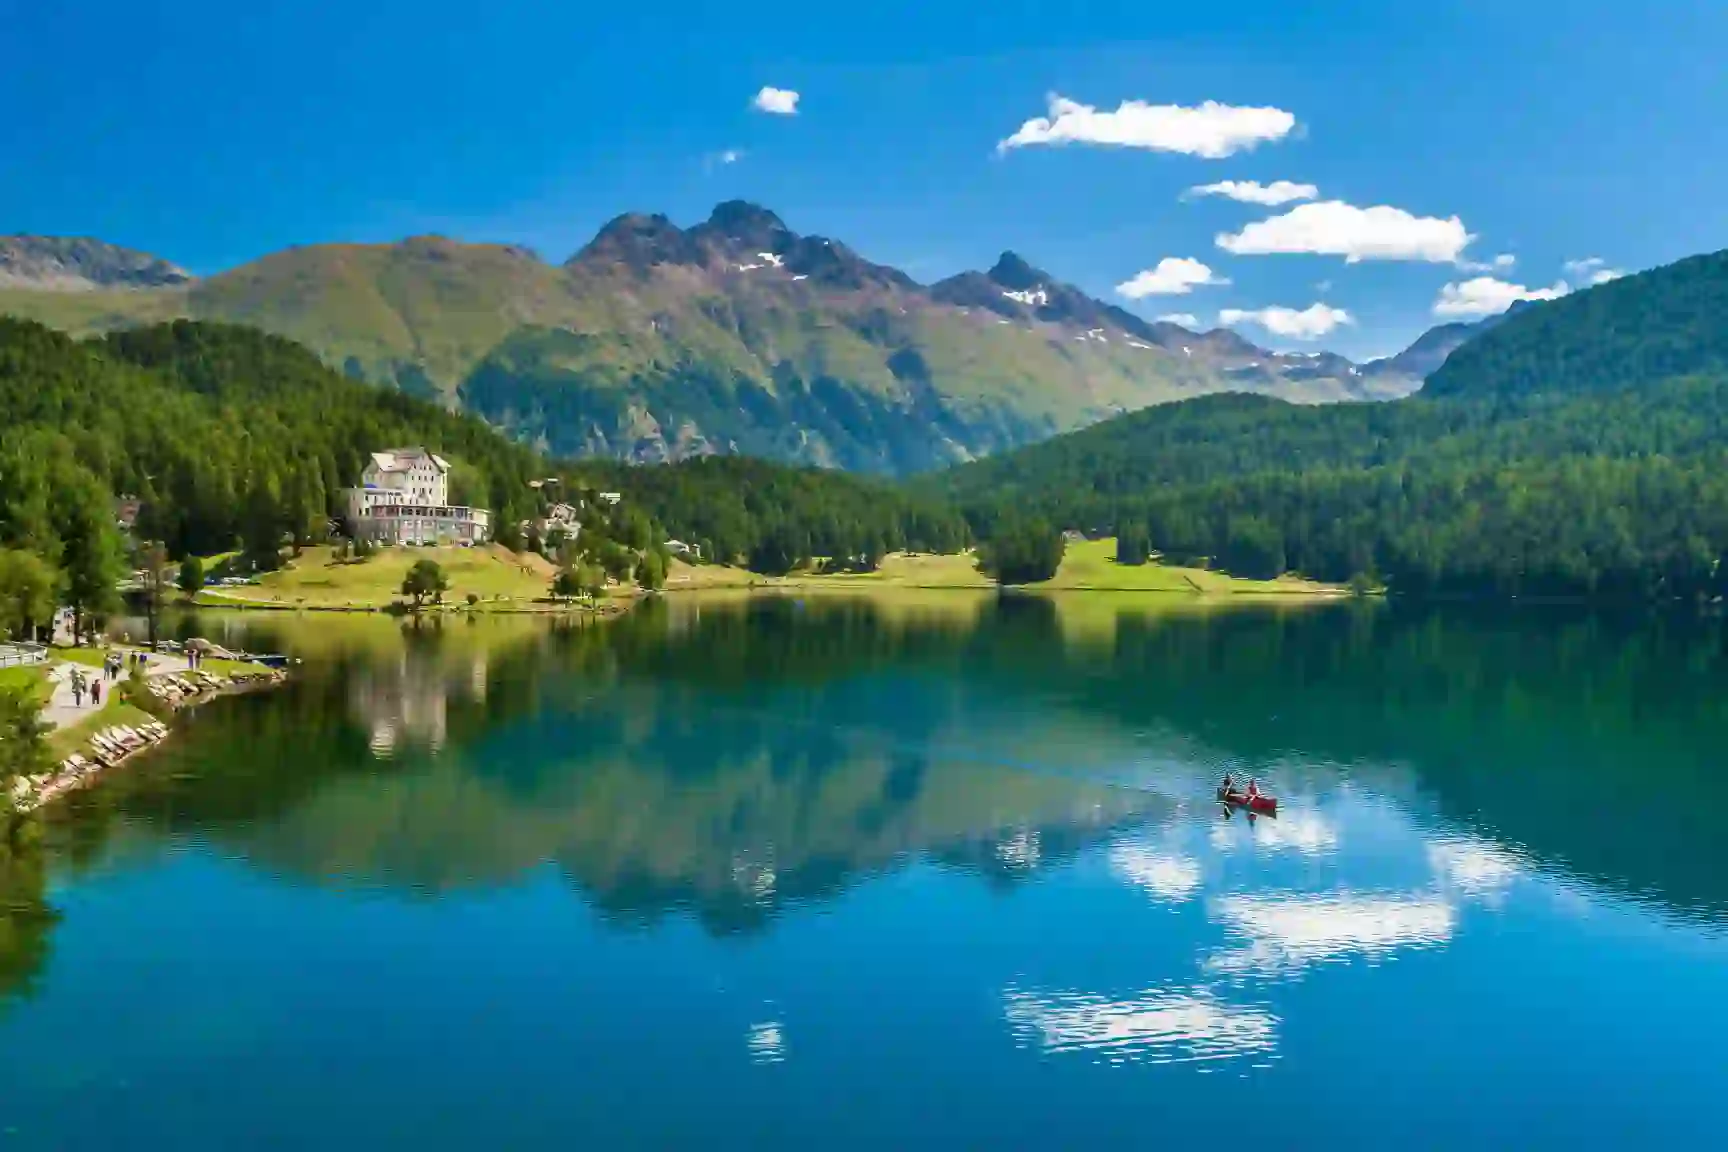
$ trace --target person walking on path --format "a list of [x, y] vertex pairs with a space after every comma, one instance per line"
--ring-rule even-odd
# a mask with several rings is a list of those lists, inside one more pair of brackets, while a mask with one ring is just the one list
[[99, 679], [91, 683], [90, 688], [91, 704], [93, 708], [99, 708], [101, 701], [101, 691], [102, 683]]
[[81, 673], [74, 671], [71, 677], [71, 683], [74, 707], [81, 707], [84, 687], [84, 681]]

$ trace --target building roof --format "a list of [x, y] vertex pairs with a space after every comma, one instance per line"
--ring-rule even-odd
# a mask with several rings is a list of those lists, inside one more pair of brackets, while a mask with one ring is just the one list
[[371, 454], [372, 462], [383, 472], [406, 472], [425, 459], [430, 459], [440, 472], [449, 472], [450, 465], [442, 458], [429, 452], [423, 447], [409, 447], [382, 450]]

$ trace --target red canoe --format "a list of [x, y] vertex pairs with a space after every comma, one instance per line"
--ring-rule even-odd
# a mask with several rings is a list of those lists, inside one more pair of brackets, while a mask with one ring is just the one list
[[1264, 794], [1251, 797], [1239, 790], [1226, 790], [1220, 787], [1217, 794], [1220, 802], [1237, 807], [1244, 807], [1254, 812], [1276, 813], [1278, 803], [1276, 798]]

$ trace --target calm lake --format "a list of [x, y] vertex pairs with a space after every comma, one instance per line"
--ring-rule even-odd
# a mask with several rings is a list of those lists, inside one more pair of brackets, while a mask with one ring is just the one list
[[[1401, 1149], [1700, 1147], [1720, 1140], [1712, 1107], [1728, 1072], [1728, 655], [1721, 621], [1538, 609], [1492, 612], [1375, 606], [1141, 610], [1101, 594], [1058, 601], [933, 593], [929, 598], [672, 600], [605, 624], [205, 616], [180, 632], [300, 654], [300, 678], [280, 692], [223, 700], [184, 720], [173, 742], [57, 815], [39, 868], [15, 867], [0, 893], [0, 1149], [1050, 1149], [1194, 1147]], [[1254, 773], [1283, 800], [1279, 819], [1225, 818], [1211, 792], [1224, 769]]]

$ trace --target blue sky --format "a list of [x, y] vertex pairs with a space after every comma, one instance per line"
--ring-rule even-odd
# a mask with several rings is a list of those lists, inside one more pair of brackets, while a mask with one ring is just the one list
[[[1408, 4], [1239, 0], [1231, 4], [909, 0], [850, 3], [462, 4], [439, 0], [33, 4], [0, 0], [0, 232], [96, 235], [211, 273], [292, 243], [389, 240], [420, 232], [525, 244], [561, 261], [618, 212], [654, 209], [691, 223], [722, 198], [745, 197], [773, 207], [797, 230], [835, 236], [926, 281], [989, 262], [1010, 247], [1059, 276], [1152, 316], [1186, 312], [1209, 326], [1227, 312], [1249, 337], [1285, 348], [1332, 347], [1359, 356], [1393, 351], [1443, 315], [1471, 315], [1526, 290], [1550, 290], [1728, 245], [1728, 151], [1721, 147], [1728, 101], [1728, 5], [1680, 0], [1644, 5], [1587, 0]], [[1204, 264], [1213, 283], [1127, 300], [1116, 289], [1169, 259]], [[1314, 185], [1313, 196], [1271, 206], [1184, 191], [1226, 181]], [[1085, 109], [1055, 120], [1067, 143], [1036, 142], [1053, 93]], [[753, 108], [763, 87], [799, 93], [794, 115]], [[1199, 277], [1193, 265], [1172, 263], [1140, 284], [1167, 289]]]

